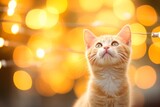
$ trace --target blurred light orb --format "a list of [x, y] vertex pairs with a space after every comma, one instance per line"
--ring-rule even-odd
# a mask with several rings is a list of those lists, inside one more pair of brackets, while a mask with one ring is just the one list
[[0, 47], [3, 47], [5, 43], [5, 40], [4, 39], [0, 37]]
[[76, 81], [76, 82], [73, 89], [74, 89], [74, 93], [75, 93], [77, 97], [79, 97], [83, 95], [87, 89], [87, 87], [88, 79], [84, 76], [82, 77]]
[[102, 1], [104, 0], [79, 0], [80, 5], [82, 9], [88, 12], [94, 12], [99, 10], [102, 6], [104, 2]]
[[8, 8], [12, 9], [16, 9], [14, 8], [18, 5], [17, 4], [16, 0], [10, 0], [8, 4]]
[[132, 45], [132, 51], [131, 58], [134, 60], [140, 59], [141, 58], [146, 54], [147, 46], [145, 42], [139, 45]]
[[45, 56], [45, 52], [44, 49], [38, 48], [36, 52], [37, 57], [39, 58], [43, 58]]
[[155, 69], [150, 66], [146, 65], [145, 66], [141, 66], [141, 67], [137, 69], [135, 78], [135, 82], [138, 87], [142, 89], [148, 89], [152, 87], [155, 83], [157, 78], [156, 71], [154, 70]]
[[135, 12], [135, 7], [132, 1], [130, 0], [115, 0], [113, 3], [113, 10], [115, 14], [119, 19], [123, 20], [127, 20], [131, 19]]
[[68, 6], [68, 1], [66, 0], [47, 0], [46, 5], [48, 11], [55, 14], [60, 14], [66, 11], [66, 10]]
[[2, 22], [2, 28], [4, 31], [5, 32], [11, 34], [13, 34], [11, 30], [13, 25], [17, 23], [13, 23], [16, 22], [21, 22], [22, 20], [21, 16], [18, 14], [14, 14], [11, 16], [5, 15], [1, 18], [4, 20], [14, 21], [12, 22]]
[[[155, 27], [152, 31], [152, 33], [158, 32], [156, 33], [160, 32], [160, 26]], [[152, 41], [152, 42], [156, 43], [154, 42], [159, 42], [160, 44], [160, 38], [151, 37]]]
[[32, 79], [30, 75], [25, 71], [19, 70], [21, 71], [16, 71], [13, 76], [13, 80], [14, 84], [16, 87], [17, 88], [20, 90], [24, 90], [23, 91], [31, 89], [32, 85]]
[[120, 21], [111, 10], [103, 10], [101, 11], [96, 15], [95, 20], [93, 23], [93, 25], [97, 26], [95, 25], [99, 26], [96, 28], [98, 32], [102, 32], [103, 34], [114, 33], [118, 30], [117, 29], [116, 27], [120, 25]]
[[56, 93], [63, 94], [70, 92], [72, 89], [74, 84], [74, 80], [72, 80], [66, 77], [63, 73], [64, 72], [59, 71], [55, 71], [57, 72], [53, 73], [53, 75], [50, 75], [49, 78], [49, 82], [51, 87]]
[[156, 23], [158, 18], [157, 19], [157, 15], [156, 11], [152, 6], [148, 5], [143, 5], [139, 7], [138, 7], [136, 11], [136, 16], [138, 21], [142, 24], [146, 26], [151, 26]]
[[154, 42], [156, 43], [151, 44], [148, 51], [148, 54], [151, 61], [156, 64], [160, 64], [160, 43], [158, 42]]
[[54, 27], [58, 22], [59, 20], [59, 14], [55, 14], [50, 12], [46, 10], [46, 15], [47, 19], [45, 23], [44, 28], [46, 28], [46, 29]]
[[42, 79], [44, 78], [38, 77], [35, 82], [35, 87], [38, 93], [43, 96], [49, 97], [55, 95], [55, 93], [53, 89], [51, 87], [49, 83], [48, 83], [44, 80]]
[[13, 34], [17, 34], [18, 33], [20, 28], [19, 25], [20, 24], [13, 24], [11, 28], [11, 30]]
[[13, 60], [16, 65], [20, 67], [24, 67], [23, 68], [31, 66], [33, 62], [34, 58], [32, 52], [27, 46], [21, 45], [19, 46], [14, 49], [13, 56]]
[[[143, 44], [146, 40], [147, 39], [147, 35], [145, 35], [144, 34], [148, 33], [147, 32], [144, 26], [139, 23], [134, 23], [130, 25], [132, 36], [131, 40], [132, 38], [132, 45], [139, 45]], [[142, 33], [143, 35], [139, 34], [136, 33]]]
[[45, 10], [41, 9], [32, 9], [34, 10], [30, 10], [27, 14], [26, 17], [25, 22], [28, 27], [32, 29], [40, 29], [44, 27], [47, 21], [47, 14]]
[[10, 16], [12, 16], [14, 14], [15, 10], [11, 8], [10, 7], [7, 11], [7, 15]]

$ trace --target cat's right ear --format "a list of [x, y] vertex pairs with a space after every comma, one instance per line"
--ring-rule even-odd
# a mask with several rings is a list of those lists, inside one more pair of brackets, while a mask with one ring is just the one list
[[95, 34], [90, 31], [91, 30], [86, 29], [85, 28], [83, 32], [84, 36], [84, 40], [88, 50], [93, 44], [96, 39], [96, 38]]

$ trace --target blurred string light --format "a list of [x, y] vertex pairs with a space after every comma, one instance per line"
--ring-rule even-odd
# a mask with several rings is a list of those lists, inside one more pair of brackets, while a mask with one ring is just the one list
[[16, 0], [10, 0], [8, 4], [8, 8], [7, 12], [8, 16], [12, 16], [14, 13], [15, 9], [17, 5], [17, 4]]
[[0, 37], [0, 47], [3, 47], [5, 43], [5, 40], [4, 39]]
[[45, 55], [45, 50], [44, 50], [40, 48], [38, 48], [36, 52], [37, 57], [39, 58], [43, 58]]
[[11, 28], [11, 30], [13, 34], [17, 34], [19, 32], [19, 28], [20, 29], [18, 24], [13, 24]]
[[6, 67], [7, 65], [7, 64], [6, 60], [0, 60], [0, 70], [2, 67]]

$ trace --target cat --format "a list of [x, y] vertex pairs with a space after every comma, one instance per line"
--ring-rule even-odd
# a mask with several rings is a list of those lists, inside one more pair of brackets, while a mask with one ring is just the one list
[[130, 86], [128, 80], [127, 73], [127, 69], [130, 62], [131, 46], [131, 32], [130, 27], [129, 25], [125, 25], [120, 31], [117, 35], [104, 35], [97, 37], [96, 37], [94, 33], [87, 29], [84, 30], [84, 39], [86, 46], [86, 57], [88, 64], [90, 76], [87, 90], [76, 102], [73, 107], [129, 107], [131, 106], [130, 95]]

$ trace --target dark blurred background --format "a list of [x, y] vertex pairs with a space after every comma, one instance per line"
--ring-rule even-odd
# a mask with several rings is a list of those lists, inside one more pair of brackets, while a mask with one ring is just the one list
[[[0, 107], [72, 107], [77, 98], [81, 96], [85, 92], [89, 76], [86, 62], [84, 54], [85, 48], [83, 41], [83, 29], [89, 29], [98, 36], [104, 34], [115, 34], [126, 24], [130, 24], [132, 33], [132, 60], [129, 67], [128, 76], [131, 82], [132, 90], [133, 107], [160, 107], [160, 50], [160, 0], [0, 0]], [[151, 36], [157, 34], [159, 37], [153, 37]]]

